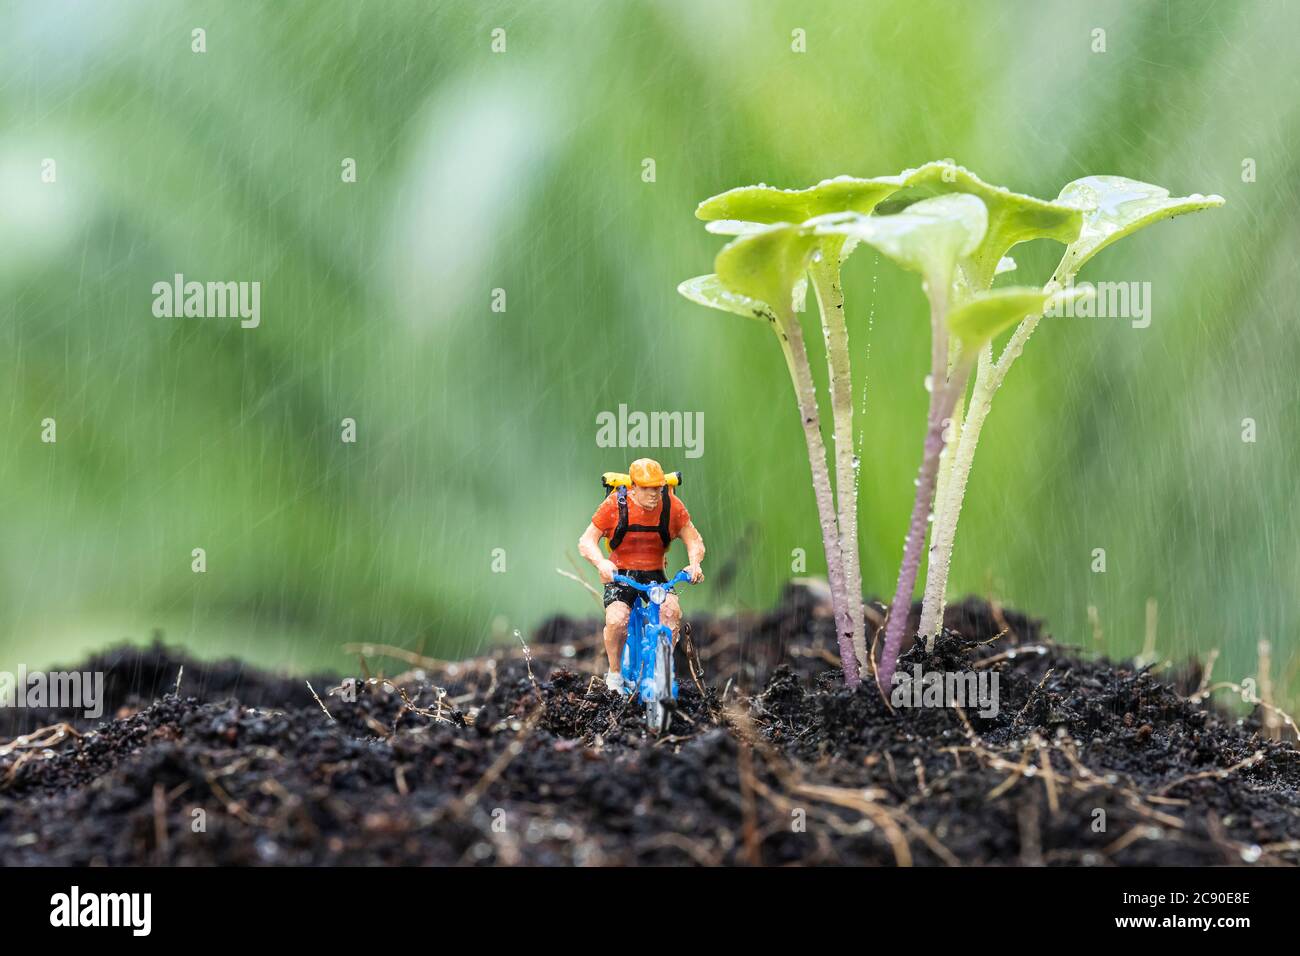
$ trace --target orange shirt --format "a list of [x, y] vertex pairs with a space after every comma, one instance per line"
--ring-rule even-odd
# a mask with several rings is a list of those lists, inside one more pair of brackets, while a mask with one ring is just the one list
[[[635, 532], [629, 530], [618, 548], [611, 551], [611, 559], [618, 568], [626, 570], [665, 570], [667, 549], [656, 532]], [[593, 515], [591, 522], [607, 540], [614, 534], [618, 523], [618, 506], [616, 492], [611, 492]], [[657, 527], [660, 520], [661, 508], [666, 506], [670, 492], [665, 487], [659, 508], [648, 511], [639, 507], [629, 493], [627, 497], [628, 524]], [[670, 539], [676, 539], [690, 520], [689, 512], [679, 498], [673, 497], [669, 528]]]

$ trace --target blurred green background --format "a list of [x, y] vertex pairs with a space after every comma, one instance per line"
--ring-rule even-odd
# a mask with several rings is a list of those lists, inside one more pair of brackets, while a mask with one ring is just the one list
[[[1296, 327], [1300, 94], [1294, 56], [1300, 5], [1280, 2], [633, 2], [476, 2], [76, 3], [6, 2], [0, 25], [0, 669], [49, 664], [158, 629], [206, 656], [231, 653], [275, 667], [346, 666], [345, 641], [384, 641], [442, 656], [466, 654], [556, 612], [594, 614], [592, 598], [560, 575], [600, 496], [597, 477], [640, 453], [596, 446], [596, 415], [619, 407], [704, 413], [703, 456], [665, 448], [656, 457], [687, 472], [683, 497], [708, 542], [710, 580], [689, 594], [688, 606], [723, 613], [768, 607], [791, 574], [791, 549], [806, 548], [812, 574], [824, 570], [804, 448], [781, 355], [765, 329], [680, 300], [676, 282], [708, 270], [721, 242], [692, 217], [697, 200], [737, 184], [805, 185], [835, 174], [878, 175], [949, 156], [993, 182], [1048, 198], [1079, 176], [1108, 172], [1228, 198], [1227, 208], [1151, 228], [1101, 254], [1082, 278], [1151, 282], [1154, 320], [1146, 330], [1119, 319], [1046, 321], [1007, 381], [985, 429], [956, 546], [952, 591], [990, 594], [1045, 618], [1062, 641], [1093, 647], [1087, 607], [1096, 606], [1106, 650], [1130, 655], [1142, 650], [1147, 599], [1156, 599], [1161, 657], [1222, 649], [1219, 677], [1253, 675], [1259, 639], [1273, 642], [1274, 680], [1295, 687], [1300, 537], [1295, 504], [1300, 348]], [[846, 265], [846, 289], [861, 410], [863, 568], [868, 593], [892, 593], [920, 450], [928, 347], [923, 298], [913, 278], [861, 250]], [[151, 287], [173, 277], [262, 282], [261, 327], [245, 331], [232, 319], [156, 319]], [[1060, 248], [1019, 246], [1017, 281], [1045, 280]], [[44, 418], [57, 420], [57, 444], [40, 441]], [[345, 417], [357, 420], [356, 444], [339, 440]], [[1090, 571], [1096, 547], [1107, 549], [1107, 573]], [[195, 547], [206, 549], [207, 573], [190, 570]], [[1242, 419], [1257, 421], [1257, 442], [1242, 442]], [[191, 51], [193, 29], [206, 30], [206, 53]], [[807, 53], [791, 51], [794, 29], [805, 30]], [[356, 159], [357, 182], [342, 181], [344, 159]], [[505, 29], [506, 52], [492, 52], [493, 29]], [[492, 311], [493, 289], [506, 290], [506, 312]], [[56, 160], [56, 182], [41, 182], [44, 160]]]

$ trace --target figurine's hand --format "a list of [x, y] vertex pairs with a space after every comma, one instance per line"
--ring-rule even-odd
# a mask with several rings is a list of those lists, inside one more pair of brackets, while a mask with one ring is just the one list
[[704, 576], [701, 567], [697, 564], [689, 566], [685, 569], [689, 576], [691, 583], [696, 584], [703, 580]]
[[617, 567], [612, 561], [604, 560], [597, 565], [597, 569], [602, 582], [608, 584], [613, 582], [614, 575], [617, 573]]

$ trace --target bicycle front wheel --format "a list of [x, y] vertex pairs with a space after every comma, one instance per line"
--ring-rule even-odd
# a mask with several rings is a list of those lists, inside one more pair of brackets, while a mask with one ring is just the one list
[[654, 692], [653, 699], [646, 702], [646, 714], [647, 728], [653, 733], [661, 733], [666, 731], [671, 720], [672, 687], [673, 677], [673, 656], [670, 642], [660, 638], [656, 645], [654, 677], [653, 682]]

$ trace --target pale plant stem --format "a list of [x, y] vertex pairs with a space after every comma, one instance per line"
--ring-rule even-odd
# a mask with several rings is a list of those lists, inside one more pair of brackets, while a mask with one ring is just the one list
[[952, 458], [952, 465], [944, 499], [937, 502], [922, 610], [918, 633], [926, 639], [927, 649], [932, 650], [933, 640], [942, 625], [944, 598], [957, 522], [980, 432], [991, 403], [992, 391], [989, 387], [991, 360], [986, 353], [982, 353], [972, 395]]
[[[945, 431], [945, 442], [943, 451], [941, 452], [935, 499], [936, 514], [942, 509], [947, 496], [953, 469], [953, 459], [956, 443], [950, 440], [950, 436], [960, 436], [965, 413], [964, 396], [960, 396], [950, 417], [950, 425]], [[933, 534], [931, 537], [933, 549]]]
[[810, 271], [825, 335], [829, 385], [834, 429], [835, 489], [839, 535], [845, 582], [845, 593], [855, 655], [860, 669], [866, 665], [867, 652], [863, 620], [862, 583], [858, 546], [858, 495], [854, 448], [854, 410], [850, 355], [843, 292], [839, 276], [839, 253], [842, 242], [828, 242], [823, 244], [821, 261], [811, 264]]
[[947, 339], [945, 326], [946, 302], [937, 296], [931, 306], [932, 342], [932, 364], [931, 395], [922, 460], [918, 473], [916, 492], [895, 594], [891, 603], [878, 675], [880, 687], [888, 694], [906, 628], [934, 497], [939, 461], [943, 446], [943, 422], [952, 412], [959, 397], [963, 394], [972, 363], [967, 357], [959, 361], [951, 376], [947, 375]]
[[[959, 396], [950, 418], [951, 423], [945, 430], [943, 451], [941, 452], [935, 497], [934, 512], [936, 516], [942, 513], [946, 502], [953, 470], [953, 458], [956, 448], [956, 443], [952, 436], [960, 436], [965, 410], [965, 394]], [[956, 344], [950, 336], [949, 345], [949, 361], [948, 374], [951, 375], [953, 368], [953, 356], [957, 354]], [[930, 545], [931, 555], [934, 551], [936, 522], [931, 524]]]
[[821, 432], [815, 389], [801, 328], [792, 312], [780, 317], [777, 330], [795, 391], [807, 448], [826, 561], [838, 647], [846, 684], [855, 688], [859, 682], [859, 668], [853, 645], [853, 634], [845, 597], [845, 578], [825, 448]]
[[[944, 497], [936, 500], [936, 513], [919, 632], [927, 640], [927, 648], [932, 649], [934, 639], [942, 625], [951, 560], [962, 505], [980, 434], [994, 395], [1003, 382], [1011, 366], [1020, 355], [1041, 319], [1040, 314], [1025, 318], [1017, 327], [996, 362], [992, 362], [991, 349], [981, 355], [971, 399], [952, 460], [951, 472], [945, 482]], [[1045, 292], [1055, 291], [1072, 277], [1063, 275], [1060, 267], [1044, 287]]]

